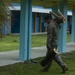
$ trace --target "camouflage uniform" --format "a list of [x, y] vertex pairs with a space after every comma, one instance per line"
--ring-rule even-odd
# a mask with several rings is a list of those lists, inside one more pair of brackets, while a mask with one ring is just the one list
[[[47, 49], [47, 53], [45, 58], [42, 62], [42, 64], [44, 60], [46, 62], [45, 65], [41, 65], [46, 68], [43, 68], [47, 70], [50, 68], [52, 61], [53, 59], [57, 64], [58, 62], [58, 64], [63, 70], [63, 67], [66, 67], [66, 65], [61, 59], [58, 55], [59, 54], [55, 54], [53, 55], [54, 48], [58, 49], [57, 48], [58, 42], [57, 43], [58, 39], [58, 32], [60, 28], [60, 23], [64, 22], [63, 21], [63, 19], [61, 19], [57, 18], [53, 20], [48, 24], [47, 31], [47, 45], [46, 43]], [[51, 56], [52, 55], [54, 56]], [[48, 60], [47, 61], [47, 59], [48, 59]]]

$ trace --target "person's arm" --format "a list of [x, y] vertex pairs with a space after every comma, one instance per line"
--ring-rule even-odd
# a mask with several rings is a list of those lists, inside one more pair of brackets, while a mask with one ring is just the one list
[[[48, 31], [47, 43], [47, 48], [50, 49], [55, 55], [57, 53], [57, 49], [56, 51], [57, 47], [57, 40], [56, 40], [58, 32], [56, 30], [56, 26], [55, 25], [51, 25], [48, 29], [47, 33]], [[55, 37], [53, 35], [54, 33]], [[54, 40], [54, 41], [53, 42], [53, 40]]]
[[53, 32], [53, 25], [49, 26], [47, 28], [47, 47], [48, 49], [52, 49], [51, 44], [52, 44]]
[[51, 14], [57, 18], [62, 18], [53, 12], [50, 12], [50, 14]]
[[63, 14], [59, 11], [58, 13], [59, 17], [60, 15], [63, 20], [63, 22], [66, 22], [66, 19]]
[[58, 14], [53, 13], [55, 12], [51, 12], [49, 13], [56, 17], [54, 20], [59, 24], [65, 22], [66, 22], [66, 20], [62, 13], [60, 12], [58, 12]]

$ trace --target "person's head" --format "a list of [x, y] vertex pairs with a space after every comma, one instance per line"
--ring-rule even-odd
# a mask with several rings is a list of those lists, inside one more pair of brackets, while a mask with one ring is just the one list
[[48, 25], [50, 23], [52, 19], [52, 15], [51, 14], [47, 14], [44, 19], [46, 23], [47, 21]]

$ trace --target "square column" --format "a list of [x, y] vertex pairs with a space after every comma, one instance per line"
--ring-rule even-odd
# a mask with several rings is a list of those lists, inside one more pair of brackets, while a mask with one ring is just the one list
[[[52, 7], [52, 11], [57, 14], [58, 12], [58, 5], [57, 7], [56, 5]], [[53, 18], [55, 18], [54, 15]]]
[[30, 53], [31, 47], [31, 31], [32, 19], [31, 21], [32, 17], [32, 5], [31, 1], [33, 0], [21, 0], [21, 13], [20, 26], [20, 47], [19, 56], [20, 60], [25, 61], [31, 60], [30, 59], [31, 51]]
[[73, 10], [72, 11], [72, 42], [75, 42], [75, 9]]
[[[67, 22], [63, 23], [60, 25], [62, 26], [60, 30], [59, 31], [59, 38], [58, 45], [59, 43], [58, 48], [58, 49], [60, 53], [62, 52], [66, 52], [66, 43], [67, 31]], [[60, 10], [67, 20], [67, 0], [62, 0], [60, 4]]]
[[32, 0], [28, 0], [29, 2], [29, 6], [28, 10], [29, 8], [28, 13], [28, 34], [27, 32], [28, 36], [27, 47], [27, 60], [29, 61], [31, 58], [31, 40], [32, 36], [31, 38], [32, 28]]

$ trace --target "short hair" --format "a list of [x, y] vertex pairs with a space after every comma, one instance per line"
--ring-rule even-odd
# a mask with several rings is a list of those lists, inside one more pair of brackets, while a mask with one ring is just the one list
[[44, 18], [45, 19], [52, 19], [52, 15], [51, 14], [47, 14]]

